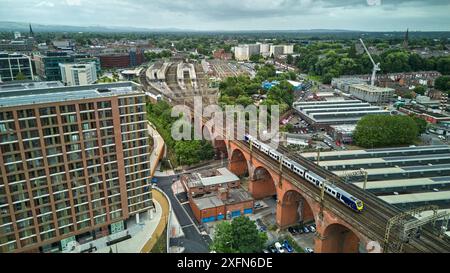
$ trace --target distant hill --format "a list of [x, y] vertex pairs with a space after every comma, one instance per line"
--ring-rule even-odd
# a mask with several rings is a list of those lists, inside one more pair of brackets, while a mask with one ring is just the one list
[[[171, 28], [151, 29], [147, 28], [129, 27], [117, 27], [113, 26], [109, 27], [103, 26], [80, 26], [58, 25], [51, 25], [37, 24], [31, 23], [34, 32], [175, 32], [188, 31], [183, 29]], [[29, 23], [19, 22], [0, 21], [0, 31], [12, 31], [29, 32]]]
[[[182, 34], [186, 33], [209, 34], [221, 33], [242, 35], [255, 34], [260, 34], [265, 35], [269, 34], [293, 36], [298, 35], [302, 37], [310, 37], [349, 38], [360, 37], [360, 36], [384, 38], [389, 37], [404, 37], [404, 31], [367, 31], [353, 30], [331, 29], [315, 29], [281, 30], [216, 30], [202, 31], [189, 29], [171, 28], [150, 28], [134, 27], [112, 26], [81, 26], [59, 25], [54, 25], [36, 24], [31, 22], [32, 27], [34, 32], [70, 32], [119, 33], [167, 33]], [[8, 32], [19, 31], [25, 33], [29, 32], [29, 23], [23, 22], [0, 21], [0, 32]], [[416, 37], [421, 38], [440, 38], [445, 37], [450, 38], [450, 32], [442, 31], [410, 31], [410, 38]]]

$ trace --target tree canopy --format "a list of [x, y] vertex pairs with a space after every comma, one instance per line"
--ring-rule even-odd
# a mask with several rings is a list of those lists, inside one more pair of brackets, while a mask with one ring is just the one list
[[435, 87], [440, 90], [445, 92], [449, 92], [450, 94], [450, 76], [440, 76], [442, 77], [438, 77], [435, 81]]
[[219, 253], [258, 253], [263, 249], [267, 240], [267, 234], [263, 232], [259, 232], [255, 223], [245, 216], [242, 216], [235, 218], [230, 222], [226, 221], [218, 224], [216, 228], [213, 241], [210, 247], [213, 250]]
[[[262, 104], [270, 107], [272, 105], [280, 105], [280, 113], [281, 113], [289, 109], [294, 100], [293, 90], [293, 86], [286, 81], [289, 80], [296, 80], [296, 74], [292, 72], [277, 74], [273, 65], [264, 65], [259, 67], [256, 76], [252, 79], [247, 76], [241, 75], [237, 77], [229, 77], [222, 81], [219, 86], [220, 94], [219, 102], [221, 106], [228, 105], [241, 105], [246, 106], [253, 103], [251, 96], [255, 94], [266, 95], [267, 97]], [[263, 89], [261, 85], [265, 81], [278, 81], [279, 83], [273, 86], [268, 90]]]
[[355, 143], [359, 146], [367, 148], [372, 148], [407, 145], [412, 144], [417, 138], [420, 132], [417, 123], [412, 117], [399, 115], [395, 116], [383, 115], [367, 115], [360, 120], [357, 125], [353, 137]]
[[174, 152], [178, 163], [182, 165], [192, 165], [198, 163], [203, 160], [208, 160], [213, 158], [215, 154], [213, 146], [210, 142], [203, 140], [188, 140], [174, 141], [171, 134], [171, 130], [173, 123], [178, 119], [171, 117], [172, 107], [165, 101], [160, 101], [155, 104], [148, 104], [147, 109], [149, 121], [156, 126], [157, 130], [163, 138], [169, 149]]
[[[333, 77], [338, 77], [342, 75], [365, 74], [371, 73], [373, 66], [366, 52], [358, 55], [355, 49], [355, 44], [348, 45], [337, 43], [329, 43], [319, 42], [303, 47], [297, 47], [296, 51], [301, 54], [301, 58], [296, 58], [295, 62], [298, 68], [303, 72], [313, 75], [321, 76], [324, 83], [330, 83]], [[381, 73], [389, 73], [419, 71], [437, 70], [444, 75], [450, 74], [450, 57], [438, 57], [424, 58], [416, 53], [401, 49], [388, 49], [389, 45], [385, 43], [375, 43], [375, 45], [381, 53], [372, 52], [371, 54], [375, 62], [380, 63], [381, 69]]]
[[154, 61], [152, 60], [163, 58], [167, 58], [172, 56], [172, 52], [168, 50], [164, 50], [158, 53], [154, 52], [145, 52], [144, 54], [146, 61]]

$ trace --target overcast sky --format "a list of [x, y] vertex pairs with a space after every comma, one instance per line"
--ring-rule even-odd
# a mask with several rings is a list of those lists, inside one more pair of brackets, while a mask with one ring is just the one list
[[266, 0], [0, 0], [0, 21], [13, 21], [63, 25], [90, 26], [96, 25], [107, 26], [130, 26], [150, 28], [177, 28], [199, 30], [283, 30], [306, 29], [338, 29], [379, 31], [404, 30], [408, 28], [412, 30], [450, 30], [450, 0]]

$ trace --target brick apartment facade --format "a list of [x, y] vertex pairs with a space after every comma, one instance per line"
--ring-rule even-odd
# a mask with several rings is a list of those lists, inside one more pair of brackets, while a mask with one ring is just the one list
[[62, 251], [68, 241], [81, 241], [85, 238], [95, 239], [110, 234], [128, 218], [153, 207], [151, 193], [149, 163], [150, 154], [145, 107], [145, 96], [134, 83], [124, 83], [96, 85], [80, 87], [63, 87], [50, 89], [18, 90], [4, 91], [0, 93], [0, 252], [39, 252]]

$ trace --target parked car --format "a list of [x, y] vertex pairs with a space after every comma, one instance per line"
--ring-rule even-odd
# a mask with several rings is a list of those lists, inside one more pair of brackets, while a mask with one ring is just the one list
[[308, 227], [308, 228], [311, 232], [315, 232], [316, 231], [315, 227], [311, 225], [311, 226]]
[[291, 227], [289, 227], [288, 230], [292, 235], [294, 235], [298, 234], [298, 233], [295, 228]]
[[266, 254], [271, 252], [266, 249], [261, 250], [264, 252], [262, 253], [266, 253]]
[[284, 240], [283, 243], [283, 247], [290, 253], [294, 252], [293, 251], [293, 248], [292, 247], [287, 240]]
[[309, 248], [305, 248], [305, 253], [314, 253], [313, 249]]
[[310, 231], [309, 230], [305, 225], [303, 228], [304, 233], [309, 233]]
[[276, 249], [277, 249], [279, 253], [285, 253], [285, 250], [279, 242], [276, 242], [274, 245]]
[[269, 249], [268, 250], [272, 253], [279, 253], [277, 249], [273, 246], [269, 246]]
[[265, 225], [261, 225], [259, 228], [260, 231], [263, 232], [267, 231], [267, 227]]

